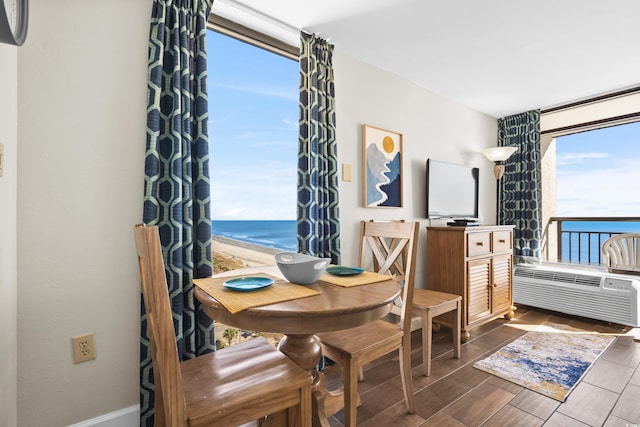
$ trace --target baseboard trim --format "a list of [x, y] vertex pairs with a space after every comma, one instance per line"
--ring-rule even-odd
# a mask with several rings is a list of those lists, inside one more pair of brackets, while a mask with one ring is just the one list
[[130, 407], [125, 408], [106, 414], [75, 424], [68, 426], [71, 427], [138, 427], [140, 423], [140, 405], [135, 405]]

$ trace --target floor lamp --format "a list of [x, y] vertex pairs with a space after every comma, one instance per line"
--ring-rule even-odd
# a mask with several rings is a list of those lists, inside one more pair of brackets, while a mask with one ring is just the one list
[[497, 182], [497, 193], [496, 220], [496, 224], [500, 225], [499, 219], [500, 217], [500, 205], [501, 199], [500, 182], [505, 170], [504, 162], [519, 149], [517, 147], [509, 146], [503, 146], [501, 147], [495, 147], [487, 148], [482, 151], [482, 154], [491, 161], [494, 162], [494, 172]]

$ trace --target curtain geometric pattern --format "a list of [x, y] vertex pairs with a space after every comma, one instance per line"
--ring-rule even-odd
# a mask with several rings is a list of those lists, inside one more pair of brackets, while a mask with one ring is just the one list
[[[143, 223], [159, 227], [180, 358], [185, 360], [216, 349], [212, 322], [203, 312], [194, 297], [192, 279], [212, 275], [211, 250], [209, 160], [207, 123], [208, 115], [206, 57], [206, 24], [213, 0], [154, 0], [151, 19], [148, 66], [148, 96]], [[153, 426], [154, 402], [153, 374], [144, 306], [142, 305], [141, 327], [140, 374], [141, 426]]]
[[505, 172], [503, 177], [500, 181], [502, 196], [502, 201], [498, 211], [501, 224], [510, 224], [515, 225], [514, 234], [514, 249], [516, 255], [540, 258], [541, 252], [541, 166], [540, 139], [540, 110], [535, 110], [503, 118], [498, 120], [498, 146], [514, 146], [519, 148], [505, 163]]
[[299, 141], [297, 178], [297, 239], [299, 252], [320, 257], [330, 257], [333, 264], [338, 264], [340, 259], [338, 193], [338, 174], [335, 109], [335, 94], [332, 63], [333, 46], [324, 40], [302, 32], [301, 37], [300, 70], [300, 104]]

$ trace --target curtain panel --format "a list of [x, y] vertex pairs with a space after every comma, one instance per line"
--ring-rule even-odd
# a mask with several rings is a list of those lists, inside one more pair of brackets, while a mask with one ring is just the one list
[[542, 233], [541, 214], [541, 163], [540, 140], [540, 110], [526, 112], [498, 119], [498, 146], [514, 146], [519, 149], [505, 162], [505, 172], [503, 177], [499, 182], [502, 195], [501, 204], [498, 208], [498, 213], [501, 224], [515, 224], [514, 237], [515, 255], [541, 258], [541, 237]]
[[[148, 225], [158, 225], [163, 252], [176, 333], [179, 356], [183, 361], [216, 349], [212, 320], [206, 316], [195, 299], [192, 279], [211, 276], [211, 243], [207, 89], [206, 24], [213, 0], [154, 0], [151, 17], [148, 66], [148, 97], [143, 222]], [[146, 319], [142, 303], [141, 328], [140, 373], [141, 426], [153, 426], [154, 398], [153, 374]]]
[[334, 79], [332, 65], [333, 46], [324, 40], [302, 32], [301, 37], [300, 70], [300, 103], [299, 142], [297, 180], [297, 239], [299, 252], [320, 257], [330, 257], [333, 264], [339, 264], [340, 254], [339, 234], [338, 181]]

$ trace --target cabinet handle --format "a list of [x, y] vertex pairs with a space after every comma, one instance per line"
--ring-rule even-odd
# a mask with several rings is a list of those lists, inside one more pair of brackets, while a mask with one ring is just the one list
[[506, 240], [502, 239], [499, 239], [499, 243], [506, 243]]
[[493, 285], [494, 288], [497, 288], [498, 286], [497, 282], [496, 284], [495, 282]]
[[483, 246], [483, 242], [479, 241], [481, 242], [476, 242], [476, 245], [481, 246]]

